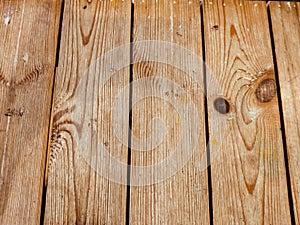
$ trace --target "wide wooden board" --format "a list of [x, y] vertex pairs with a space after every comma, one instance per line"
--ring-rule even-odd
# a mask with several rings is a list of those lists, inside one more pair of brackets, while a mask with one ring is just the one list
[[1, 17], [0, 24], [0, 96], [0, 224], [39, 224], [40, 220], [45, 163], [46, 159], [51, 105], [52, 89], [54, 78], [55, 61], [61, 1], [41, 0], [23, 1], [0, 1], [0, 13]]
[[[59, 58], [59, 65], [54, 93], [53, 119], [52, 134], [48, 167], [48, 175], [45, 220], [45, 224], [125, 224], [126, 216], [126, 185], [127, 171], [120, 173], [113, 159], [126, 165], [127, 161], [127, 146], [116, 137], [114, 129], [117, 125], [113, 120], [114, 99], [121, 93], [123, 98], [128, 99], [129, 93], [121, 90], [129, 83], [130, 41], [131, 1], [78, 1], [66, 0], [65, 4], [62, 31], [62, 37]], [[105, 157], [98, 153], [107, 153], [114, 158]], [[122, 129], [128, 129], [128, 122]], [[119, 108], [119, 113], [122, 114], [123, 108]], [[117, 174], [122, 177], [112, 177]], [[123, 139], [128, 138], [125, 133]], [[127, 46], [119, 47], [127, 43]], [[112, 52], [113, 48], [118, 50]]]
[[206, 160], [205, 125], [202, 52], [201, 34], [200, 1], [190, 1], [148, 0], [146, 1], [135, 1], [134, 5], [133, 54], [132, 115], [131, 155], [130, 194], [130, 224], [210, 224]]
[[299, 57], [300, 59], [300, 3], [284, 2], [270, 2], [270, 8], [275, 46], [276, 56], [278, 69], [282, 103], [284, 121], [285, 125], [287, 149], [292, 192], [294, 208], [295, 220], [296, 224], [300, 224], [300, 176], [299, 172], [300, 162], [300, 153], [299, 149], [300, 143], [300, 127], [299, 123], [300, 119], [300, 112], [298, 107], [300, 92], [299, 82], [300, 70]]
[[266, 2], [261, 2], [230, 0], [205, 0], [204, 5], [204, 19], [206, 54], [208, 71], [207, 78], [210, 139], [211, 154], [215, 156], [212, 160], [212, 180], [213, 218], [215, 224], [290, 224], [290, 217], [282, 137], [280, 129], [280, 121], [276, 91], [276, 86], [267, 13]]

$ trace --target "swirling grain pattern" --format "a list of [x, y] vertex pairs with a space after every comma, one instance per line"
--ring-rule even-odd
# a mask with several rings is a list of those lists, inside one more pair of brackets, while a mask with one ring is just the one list
[[1, 95], [0, 108], [0, 126], [2, 131], [0, 137], [0, 224], [39, 224], [41, 211], [45, 166], [47, 151], [47, 139], [50, 120], [50, 113], [57, 41], [58, 27], [58, 20], [60, 12], [61, 1], [39, 0], [23, 1], [1, 1], [0, 6], [1, 19], [0, 24], [0, 34], [1, 38], [0, 45], [0, 91]]
[[[291, 224], [290, 215], [282, 138], [280, 130], [280, 120], [276, 93], [275, 76], [273, 64], [270, 36], [267, 30], [269, 30], [266, 4], [262, 2], [240, 1], [236, 0], [212, 1], [206, 0], [204, 4], [204, 22], [207, 66], [211, 71], [212, 76], [207, 77], [209, 117], [209, 122], [211, 146], [211, 152], [218, 152], [218, 156], [212, 163], [212, 189], [214, 224]], [[221, 114], [212, 106], [215, 98], [222, 98], [228, 101], [231, 109], [230, 113]], [[227, 123], [230, 128], [225, 138], [220, 139], [220, 123]], [[215, 80], [221, 86], [218, 92], [214, 89]], [[218, 26], [217, 30], [211, 27]]]
[[[103, 158], [99, 160], [95, 154], [88, 158], [84, 157], [85, 152], [98, 152], [97, 143], [102, 143], [111, 154], [123, 163], [127, 163], [127, 148], [114, 136], [111, 112], [115, 98], [123, 87], [129, 83], [129, 67], [122, 68], [118, 71], [111, 70], [112, 76], [101, 88], [100, 83], [105, 79], [105, 65], [112, 69], [116, 63], [112, 62], [104, 63], [105, 54], [114, 49], [130, 42], [130, 1], [75, 1], [67, 0], [65, 2], [60, 53], [54, 93], [52, 134], [49, 154], [46, 205], [45, 214], [45, 224], [125, 224], [126, 198], [126, 186], [117, 184], [105, 179], [95, 167], [91, 166], [93, 161], [94, 166], [106, 169]], [[119, 59], [130, 63], [130, 52], [128, 51]]]

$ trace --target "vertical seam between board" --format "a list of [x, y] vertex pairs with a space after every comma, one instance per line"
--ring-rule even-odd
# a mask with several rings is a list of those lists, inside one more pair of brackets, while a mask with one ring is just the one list
[[287, 150], [285, 127], [283, 111], [281, 95], [279, 77], [278, 70], [276, 53], [275, 49], [275, 45], [273, 29], [272, 22], [270, 7], [268, 3], [270, 1], [267, 1], [267, 9], [269, 28], [272, 51], [272, 52], [274, 67], [275, 77], [277, 88], [278, 103], [280, 118], [281, 131], [282, 135], [282, 139], [284, 154], [284, 159], [286, 175], [286, 181], [288, 192], [289, 209], [290, 209], [291, 224], [296, 224], [295, 221], [294, 207], [293, 200], [291, 184], [289, 169], [288, 155]]
[[127, 180], [126, 199], [126, 225], [130, 225], [130, 188], [131, 168], [131, 147], [132, 127], [132, 98], [133, 88], [131, 82], [132, 84], [133, 78], [133, 44], [134, 36], [133, 38], [134, 22], [134, 2], [132, 2], [131, 5], [131, 14], [130, 35], [130, 67], [129, 71], [130, 75], [129, 98], [129, 102], [128, 105], [129, 109], [128, 126], [129, 124], [128, 131], [128, 152], [127, 165], [128, 163], [127, 170]]
[[46, 204], [47, 183], [48, 181], [48, 163], [50, 151], [50, 145], [52, 132], [53, 114], [54, 95], [55, 87], [56, 76], [59, 59], [60, 45], [61, 41], [62, 25], [64, 12], [65, 2], [66, 1], [62, 0], [61, 2], [59, 20], [59, 26], [57, 38], [56, 48], [56, 52], [55, 65], [53, 79], [52, 87], [51, 102], [50, 107], [51, 105], [50, 112], [49, 124], [48, 135], [47, 150], [46, 154], [44, 170], [43, 185], [42, 200], [40, 214], [40, 225], [44, 225], [44, 220]]
[[209, 204], [209, 213], [210, 225], [213, 225], [213, 205], [212, 190], [212, 186], [210, 158], [210, 154], [209, 135], [209, 131], [208, 110], [207, 90], [206, 63], [206, 57], [205, 44], [204, 23], [204, 16], [203, 12], [204, 12], [203, 4], [200, 5], [201, 33], [202, 47], [203, 67], [203, 75], [204, 95], [204, 99], [205, 119], [205, 131], [206, 141], [207, 161], [207, 175]]

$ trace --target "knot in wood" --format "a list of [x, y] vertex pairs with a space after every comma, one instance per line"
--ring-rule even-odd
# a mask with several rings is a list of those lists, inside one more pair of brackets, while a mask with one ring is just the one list
[[256, 97], [260, 102], [264, 103], [269, 102], [275, 97], [276, 93], [276, 83], [274, 79], [269, 78], [262, 81], [261, 82], [256, 89], [255, 93]]
[[226, 99], [220, 97], [214, 100], [214, 106], [215, 110], [222, 114], [227, 114], [230, 110], [230, 105]]

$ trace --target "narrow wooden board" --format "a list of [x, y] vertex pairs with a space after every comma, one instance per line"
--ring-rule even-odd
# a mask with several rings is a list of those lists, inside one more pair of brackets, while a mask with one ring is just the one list
[[0, 94], [1, 98], [0, 105], [0, 201], [0, 224], [40, 224], [40, 219], [45, 165], [47, 150], [47, 142], [49, 129], [52, 89], [54, 78], [55, 61], [61, 1], [38, 0], [28, 1], [1, 1], [0, 6], [0, 34], [1, 38], [0, 47]]
[[[190, 1], [149, 0], [145, 1], [134, 1], [134, 34], [133, 57], [134, 61], [132, 91], [132, 122], [131, 155], [130, 224], [209, 224], [209, 207], [206, 162], [206, 156], [204, 106], [201, 30], [200, 7], [199, 1]], [[188, 111], [189, 104], [194, 106], [195, 111]]]
[[300, 3], [276, 2], [271, 2], [270, 7], [275, 47], [281, 94], [285, 127], [286, 135], [287, 149], [289, 165], [289, 169], [293, 199], [295, 218], [296, 225], [300, 223], [300, 176], [299, 172], [300, 162], [300, 153], [299, 149], [300, 143], [300, 127], [299, 123], [300, 119], [300, 113], [298, 107], [300, 92], [299, 84], [300, 68], [299, 60], [300, 56]]
[[[127, 163], [127, 146], [120, 141], [115, 136], [113, 129], [117, 126], [112, 120], [112, 110], [114, 106], [114, 100], [121, 92], [127, 100], [130, 92], [122, 92], [123, 88], [130, 82], [129, 66], [130, 60], [130, 50], [129, 45], [130, 40], [131, 2], [127, 1], [77, 1], [67, 0], [65, 3], [62, 32], [62, 36], [58, 70], [54, 98], [54, 111], [51, 144], [48, 167], [48, 175], [45, 220], [45, 224], [125, 224], [126, 216], [126, 185], [127, 171], [123, 172], [123, 181], [112, 178], [116, 169], [113, 159], [105, 158], [100, 155], [100, 146], [104, 146], [106, 151], [119, 162]], [[124, 44], [129, 44], [120, 50], [117, 49]], [[116, 53], [108, 53], [113, 49], [117, 48]], [[128, 122], [123, 129], [128, 129]], [[122, 107], [118, 113], [122, 114]], [[125, 181], [125, 186], [120, 182]], [[129, 138], [125, 135], [123, 139]]]
[[[206, 54], [208, 72], [207, 77], [210, 139], [211, 154], [214, 156], [212, 160], [212, 189], [214, 224], [291, 224], [290, 217], [282, 137], [280, 129], [280, 121], [276, 91], [276, 87], [266, 4], [265, 2], [258, 2], [231, 0], [205, 0], [204, 5], [204, 19]], [[226, 105], [222, 99], [226, 99], [229, 103]], [[218, 97], [222, 100], [215, 101]], [[219, 111], [216, 110], [215, 103]]]

